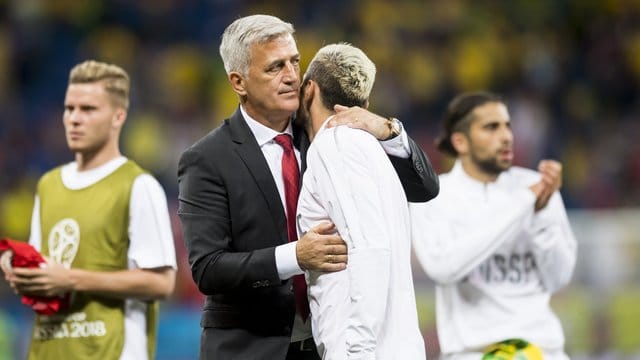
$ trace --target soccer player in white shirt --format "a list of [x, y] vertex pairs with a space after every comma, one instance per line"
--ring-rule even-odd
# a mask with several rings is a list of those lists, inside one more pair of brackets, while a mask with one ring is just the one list
[[438, 149], [457, 157], [452, 171], [440, 175], [440, 195], [431, 202], [411, 205], [413, 236], [416, 254], [426, 273], [436, 281], [436, 312], [438, 336], [444, 359], [481, 359], [490, 347], [510, 339], [526, 349], [530, 358], [565, 359], [563, 331], [559, 320], [548, 305], [551, 295], [570, 281], [576, 260], [576, 244], [559, 191], [562, 177], [562, 164], [551, 160], [540, 161], [537, 172], [512, 165], [514, 140], [507, 107], [499, 97], [490, 93], [478, 92], [459, 95], [449, 105], [444, 120], [444, 134], [439, 138]]
[[410, 262], [410, 226], [407, 202], [402, 187], [389, 159], [375, 137], [364, 131], [345, 126], [326, 128], [336, 104], [366, 107], [375, 76], [375, 66], [362, 51], [348, 44], [333, 44], [321, 48], [311, 62], [303, 79], [299, 117], [304, 121], [312, 142], [307, 154], [307, 167], [298, 203], [298, 230], [301, 235], [323, 221], [332, 221], [348, 247], [348, 265], [346, 270], [333, 273], [306, 272], [314, 340], [322, 359], [410, 359], [414, 360], [425, 359], [424, 343], [419, 329]]

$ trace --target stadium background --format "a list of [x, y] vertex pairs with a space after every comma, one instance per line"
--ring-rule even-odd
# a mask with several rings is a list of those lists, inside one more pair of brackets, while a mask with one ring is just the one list
[[[552, 303], [562, 319], [567, 337], [567, 351], [577, 359], [640, 359], [640, 187], [640, 0], [385, 1], [381, 0], [266, 1], [200, 0], [79, 1], [75, 0], [0, 0], [0, 236], [27, 239], [35, 182], [47, 169], [72, 159], [65, 145], [61, 118], [68, 71], [74, 64], [90, 57], [122, 65], [132, 75], [132, 106], [122, 140], [123, 152], [153, 172], [167, 191], [180, 266], [176, 294], [162, 305], [158, 359], [195, 359], [199, 340], [199, 308], [202, 300], [190, 278], [176, 210], [176, 163], [182, 150], [215, 126], [237, 106], [237, 99], [228, 86], [217, 49], [221, 32], [235, 18], [253, 13], [270, 13], [294, 24], [304, 68], [317, 49], [325, 44], [345, 40], [365, 50], [379, 68], [372, 98], [372, 110], [381, 114], [392, 114], [401, 119], [412, 136], [421, 143], [440, 173], [452, 164], [432, 146], [446, 102], [461, 90], [489, 89], [504, 95], [510, 107], [516, 140], [516, 164], [532, 167], [543, 157], [557, 158], [564, 163], [564, 186], [562, 191], [579, 244], [579, 262], [571, 285], [556, 296]], [[2, 281], [0, 293], [0, 359], [23, 358], [28, 341], [31, 315]], [[433, 317], [433, 285], [417, 266], [414, 270], [422, 326], [431, 360], [438, 352]]]

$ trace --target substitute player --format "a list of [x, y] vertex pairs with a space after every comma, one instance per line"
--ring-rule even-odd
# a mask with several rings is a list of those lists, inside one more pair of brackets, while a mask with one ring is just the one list
[[159, 183], [135, 163], [120, 154], [118, 142], [121, 129], [126, 119], [129, 102], [129, 75], [118, 66], [87, 60], [71, 69], [65, 100], [63, 120], [68, 147], [75, 155], [75, 161], [48, 172], [38, 182], [29, 243], [49, 259], [45, 267], [32, 269], [7, 267], [8, 251], [3, 254], [3, 270], [12, 287], [21, 295], [51, 297], [70, 293], [70, 302], [67, 308], [51, 316], [36, 315], [28, 359], [153, 359], [158, 308], [156, 300], [169, 296], [174, 288], [176, 263], [174, 247], [165, 194]]

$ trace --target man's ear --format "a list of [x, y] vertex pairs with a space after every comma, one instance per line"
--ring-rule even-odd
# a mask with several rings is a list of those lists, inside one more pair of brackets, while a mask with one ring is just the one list
[[120, 129], [123, 125], [126, 120], [127, 115], [127, 111], [123, 108], [122, 107], [118, 107], [115, 112], [112, 123], [112, 127]]
[[463, 155], [468, 153], [469, 149], [469, 141], [465, 133], [459, 132], [454, 132], [451, 136], [450, 140], [453, 147], [455, 149], [458, 154]]
[[302, 89], [302, 99], [304, 104], [308, 104], [309, 107], [311, 103], [315, 97], [318, 90], [319, 90], [316, 82], [312, 80], [308, 80], [304, 82]]
[[240, 73], [236, 72], [232, 72], [228, 74], [228, 79], [231, 85], [233, 90], [240, 96], [246, 96], [247, 94], [245, 87], [245, 83], [244, 78]]

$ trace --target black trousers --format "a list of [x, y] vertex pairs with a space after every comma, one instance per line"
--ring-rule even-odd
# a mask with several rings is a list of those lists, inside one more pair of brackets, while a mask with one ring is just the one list
[[290, 344], [286, 359], [287, 360], [320, 360], [320, 357], [317, 351], [313, 338], [309, 338], [302, 341], [294, 342]]

